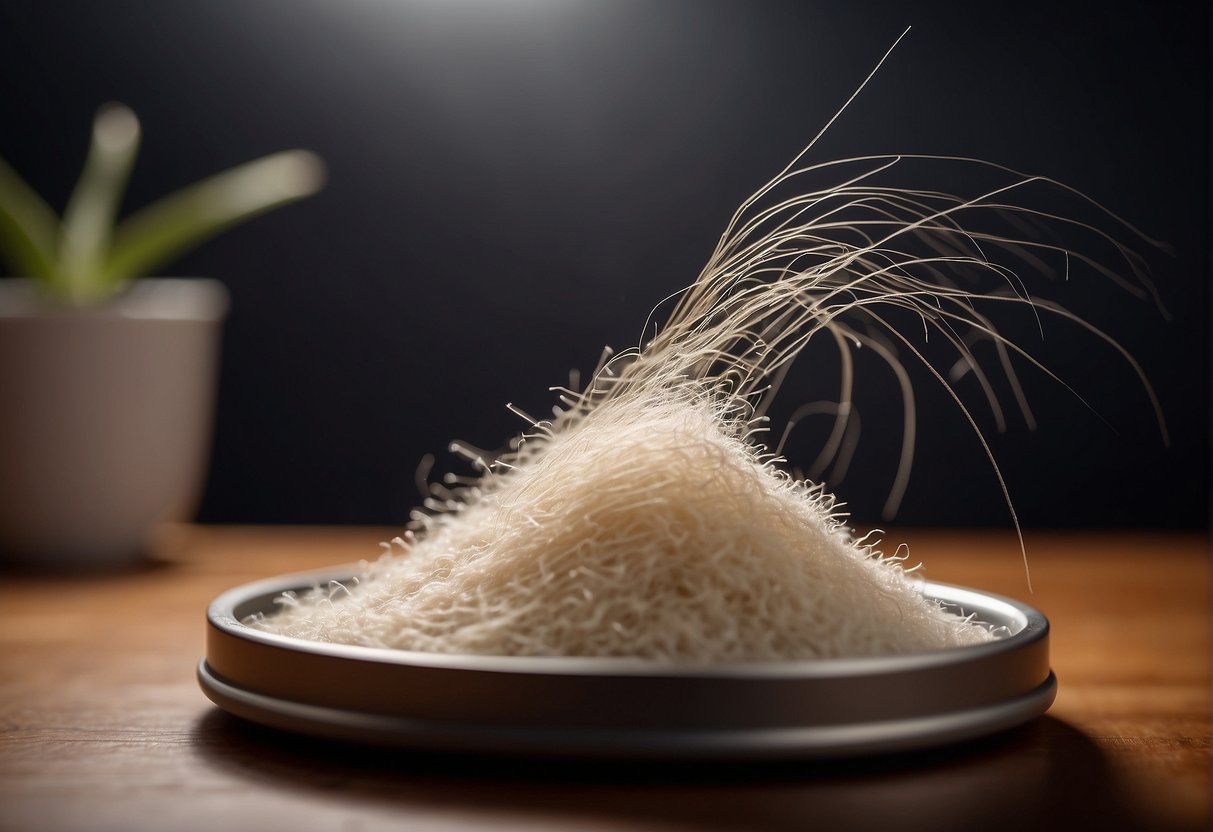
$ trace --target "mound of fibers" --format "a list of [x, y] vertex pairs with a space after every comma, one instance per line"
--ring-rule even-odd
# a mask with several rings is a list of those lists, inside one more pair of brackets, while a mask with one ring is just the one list
[[745, 436], [749, 424], [728, 414], [718, 399], [675, 387], [632, 390], [526, 440], [507, 468], [494, 469], [448, 513], [426, 516], [424, 533], [368, 565], [357, 581], [283, 599], [280, 612], [248, 622], [259, 629], [304, 639], [432, 652], [529, 656], [629, 657], [680, 663], [738, 662], [885, 655], [979, 643], [993, 638], [986, 627], [949, 613], [925, 598], [899, 563], [854, 540], [823, 489], [794, 479], [773, 466]]

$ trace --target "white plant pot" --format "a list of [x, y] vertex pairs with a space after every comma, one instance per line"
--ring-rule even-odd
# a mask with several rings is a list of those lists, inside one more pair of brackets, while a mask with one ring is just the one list
[[162, 523], [190, 519], [201, 493], [209, 457], [221, 324], [227, 310], [227, 293], [219, 283], [208, 280], [141, 279], [120, 296], [102, 306], [77, 310], [48, 305], [28, 280], [0, 280], [0, 561], [41, 568], [113, 568], [136, 563], [147, 553], [151, 536]]

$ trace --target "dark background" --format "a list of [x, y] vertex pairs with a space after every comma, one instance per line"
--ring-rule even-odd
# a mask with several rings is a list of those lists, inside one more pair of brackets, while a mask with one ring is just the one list
[[[694, 278], [735, 206], [793, 156], [848, 96], [907, 24], [915, 27], [890, 61], [816, 148], [813, 160], [887, 151], [969, 155], [1062, 179], [1176, 248], [1173, 257], [1144, 247], [1171, 319], [1086, 272], [1051, 293], [1118, 338], [1139, 359], [1160, 395], [1173, 439], [1164, 449], [1142, 388], [1116, 354], [1076, 328], [1050, 324], [1044, 342], [1020, 321], [1007, 324], [1091, 405], [1021, 365], [1041, 427], [1030, 433], [1013, 414], [1008, 433], [998, 436], [974, 386], [960, 385], [1000, 463], [1025, 526], [1205, 527], [1209, 508], [1209, 12], [1207, 3], [788, 3], [513, 0], [211, 0], [199, 3], [144, 2], [0, 2], [0, 153], [58, 207], [63, 206], [83, 156], [91, 115], [104, 100], [124, 100], [142, 117], [145, 141], [126, 204], [128, 209], [217, 170], [284, 147], [308, 147], [326, 158], [332, 178], [323, 194], [227, 233], [176, 264], [174, 274], [218, 276], [231, 291], [212, 470], [200, 516], [222, 522], [399, 523], [418, 499], [413, 474], [423, 454], [436, 453], [440, 470], [459, 466], [444, 450], [452, 437], [495, 448], [522, 426], [504, 403], [544, 412], [571, 367], [591, 370], [603, 345], [632, 346], [650, 307]], [[916, 372], [921, 427], [915, 469], [898, 523], [1009, 526], [1009, 516], [986, 458], [954, 406], [924, 372]], [[895, 471], [901, 418], [896, 385], [886, 369], [859, 356], [863, 433], [853, 469], [836, 488], [860, 522], [877, 521]], [[815, 342], [785, 406], [835, 395], [835, 354]], [[829, 425], [798, 432], [790, 461], [808, 466]]]

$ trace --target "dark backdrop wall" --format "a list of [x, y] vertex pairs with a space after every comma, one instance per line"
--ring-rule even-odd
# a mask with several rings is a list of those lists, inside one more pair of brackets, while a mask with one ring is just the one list
[[[144, 146], [126, 205], [130, 208], [221, 168], [285, 147], [308, 147], [326, 158], [332, 179], [321, 196], [239, 227], [178, 263], [175, 273], [221, 277], [231, 292], [212, 471], [200, 514], [208, 521], [399, 523], [417, 501], [414, 473], [424, 453], [437, 454], [439, 470], [459, 466], [445, 449], [452, 437], [493, 448], [522, 427], [504, 403], [542, 412], [571, 367], [591, 369], [603, 345], [632, 346], [650, 307], [694, 278], [735, 206], [778, 169], [824, 124], [908, 23], [915, 27], [877, 77], [818, 145], [813, 160], [891, 151], [970, 155], [1062, 179], [1174, 247], [1174, 256], [1147, 250], [1169, 318], [1090, 274], [1074, 274], [1059, 296], [1136, 354], [1158, 391], [1174, 440], [1163, 448], [1144, 392], [1115, 353], [1075, 328], [1049, 325], [1045, 340], [1009, 323], [1089, 405], [1039, 373], [1020, 366], [1041, 426], [1032, 433], [1017, 419], [999, 436], [974, 387], [961, 384], [1003, 470], [1021, 518], [1027, 526], [1204, 526], [1209, 495], [1209, 14], [1207, 2], [894, 3], [508, 0], [209, 0], [205, 2], [5, 2], [0, 9], [0, 153], [61, 207], [82, 159], [90, 116], [104, 100], [126, 101], [144, 121]], [[919, 371], [920, 434], [917, 461], [899, 523], [1009, 526], [1007, 510], [980, 446], [946, 396]], [[859, 521], [876, 521], [894, 474], [901, 420], [894, 378], [878, 364], [860, 356], [862, 438], [852, 469], [836, 487]], [[834, 354], [815, 343], [794, 388], [782, 394], [788, 405], [835, 395]], [[807, 466], [827, 431], [824, 424], [799, 431], [790, 461]]]

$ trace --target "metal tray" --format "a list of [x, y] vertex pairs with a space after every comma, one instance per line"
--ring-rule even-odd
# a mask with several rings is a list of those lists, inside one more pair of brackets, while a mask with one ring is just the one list
[[198, 669], [199, 684], [213, 702], [234, 715], [272, 727], [328, 738], [447, 752], [605, 758], [692, 759], [818, 759], [906, 751], [954, 743], [1015, 727], [1045, 712], [1056, 695], [1056, 680], [1049, 667], [1047, 620], [1037, 609], [1007, 598], [945, 584], [924, 582], [923, 593], [955, 610], [1006, 629], [1007, 636], [983, 645], [887, 657], [695, 666], [665, 666], [637, 660], [435, 654], [314, 642], [260, 632], [240, 623], [253, 612], [272, 612], [277, 595], [348, 579], [353, 568], [263, 580], [225, 592], [210, 605], [207, 652]]

